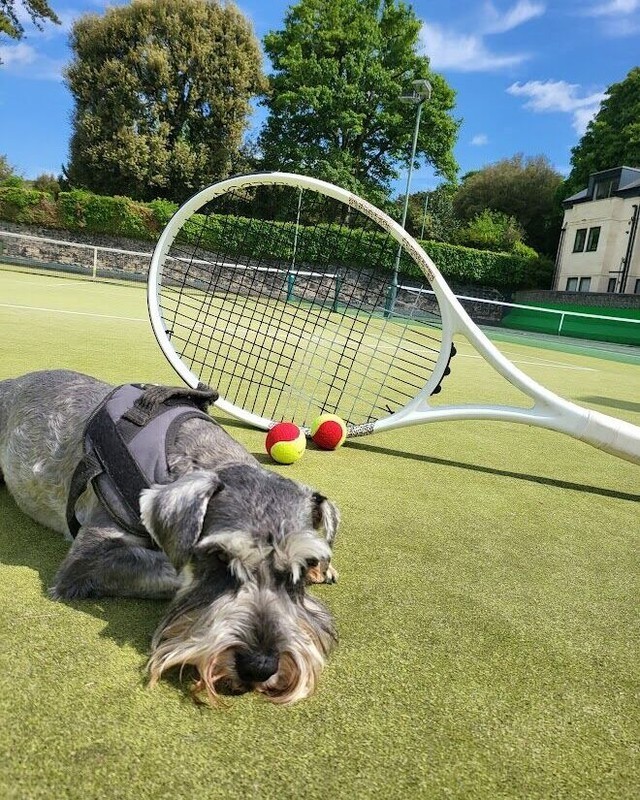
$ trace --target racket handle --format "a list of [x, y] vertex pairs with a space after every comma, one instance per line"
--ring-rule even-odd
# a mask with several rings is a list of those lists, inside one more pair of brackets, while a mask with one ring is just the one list
[[586, 426], [577, 434], [578, 438], [604, 451], [632, 462], [640, 464], [640, 428], [628, 422], [614, 418], [596, 411], [588, 411]]

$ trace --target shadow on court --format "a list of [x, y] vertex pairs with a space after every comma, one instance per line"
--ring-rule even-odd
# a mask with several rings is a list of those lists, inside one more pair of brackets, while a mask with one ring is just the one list
[[[0, 490], [0, 563], [31, 569], [38, 574], [41, 584], [41, 593], [45, 596], [54, 579], [57, 569], [67, 553], [69, 543], [59, 534], [44, 527], [33, 521], [16, 506], [6, 487], [2, 486]], [[99, 635], [108, 637], [120, 645], [126, 644], [132, 646], [143, 656], [148, 655], [151, 636], [167, 607], [167, 601], [144, 600], [123, 598], [102, 598], [77, 601], [59, 601], [65, 606], [79, 612], [90, 615], [106, 623]]]
[[[456, 461], [377, 446], [358, 440], [348, 439], [343, 446], [382, 455], [414, 460], [441, 466], [458, 468], [474, 472], [497, 475], [549, 486], [560, 489], [567, 489], [607, 497], [638, 502], [640, 495], [607, 488], [571, 482], [542, 476], [516, 472], [474, 464]], [[603, 405], [609, 404], [613, 407], [633, 411], [640, 411], [640, 404], [593, 396], [580, 398], [586, 402], [599, 403]], [[225, 418], [220, 421], [226, 427], [244, 428], [250, 430], [256, 430], [252, 426], [234, 418]], [[273, 463], [268, 455], [264, 454], [252, 453], [260, 462], [266, 465]]]
[[640, 413], [640, 403], [636, 402], [620, 400], [619, 399], [600, 396], [584, 396], [579, 398], [581, 402], [612, 408]]
[[490, 467], [402, 451], [367, 444], [360, 441], [347, 441], [344, 446], [382, 455], [414, 460], [440, 466], [457, 468], [475, 472], [497, 475], [549, 486], [560, 489], [566, 489], [619, 499], [640, 502], [640, 494], [634, 494], [606, 488], [577, 483], [540, 476], [521, 473]]

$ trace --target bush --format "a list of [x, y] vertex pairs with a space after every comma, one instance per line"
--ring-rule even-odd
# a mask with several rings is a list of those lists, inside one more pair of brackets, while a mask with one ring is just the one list
[[465, 226], [457, 232], [456, 239], [459, 244], [474, 248], [499, 252], [514, 252], [514, 248], [522, 242], [524, 232], [515, 218], [501, 212], [486, 209], [479, 213]]
[[13, 175], [6, 177], [0, 182], [0, 186], [2, 187], [21, 188], [26, 186], [25, 182], [23, 178], [17, 175]]
[[32, 188], [49, 194], [57, 198], [61, 190], [61, 186], [56, 176], [50, 173], [42, 173], [33, 180], [32, 184]]
[[73, 190], [68, 192], [61, 192], [58, 197], [59, 216], [62, 227], [72, 230], [80, 230], [87, 232], [106, 235], [123, 236], [128, 238], [149, 239], [153, 238], [157, 231], [153, 212], [143, 204], [131, 200], [125, 197], [110, 197], [98, 195], [82, 190]]
[[49, 225], [47, 221], [55, 223], [55, 208], [51, 197], [46, 193], [33, 189], [26, 188], [24, 185], [16, 186], [4, 181], [0, 188], [0, 218], [13, 222], [23, 224]]
[[157, 225], [162, 229], [164, 228], [178, 208], [179, 207], [177, 203], [164, 199], [157, 199], [147, 204]]
[[422, 246], [448, 282], [455, 284], [472, 285], [495, 288], [507, 292], [530, 285], [533, 279], [541, 282], [534, 284], [541, 288], [548, 287], [553, 269], [553, 264], [547, 277], [539, 262], [544, 261], [538, 257], [533, 258], [517, 254], [474, 249], [463, 246], [431, 241], [422, 241]]

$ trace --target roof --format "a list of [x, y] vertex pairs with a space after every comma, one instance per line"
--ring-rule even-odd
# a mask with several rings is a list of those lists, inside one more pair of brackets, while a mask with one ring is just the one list
[[563, 206], [569, 208], [578, 203], [593, 201], [595, 192], [596, 186], [604, 182], [613, 181], [613, 188], [607, 196], [619, 197], [640, 196], [640, 168], [636, 167], [621, 166], [593, 173], [589, 177], [588, 187], [563, 200]]

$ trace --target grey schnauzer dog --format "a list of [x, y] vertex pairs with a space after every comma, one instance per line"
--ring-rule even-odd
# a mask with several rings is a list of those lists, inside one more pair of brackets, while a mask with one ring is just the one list
[[[104, 596], [172, 599], [167, 612], [154, 634], [148, 667], [152, 686], [169, 668], [193, 665], [199, 674], [193, 691], [215, 704], [223, 693], [258, 691], [275, 703], [292, 703], [310, 695], [337, 638], [333, 618], [323, 604], [305, 590], [308, 582], [333, 582], [337, 576], [330, 562], [331, 548], [340, 519], [336, 506], [317, 491], [266, 469], [206, 414], [197, 412], [179, 421], [158, 460], [164, 460], [165, 480], [140, 491], [138, 528], [122, 524], [103, 506], [104, 496], [95, 480], [89, 481], [76, 502], [77, 534], [49, 592], [54, 599], [76, 599]], [[85, 427], [115, 387], [80, 373], [61, 370], [32, 373], [0, 382], [0, 475], [20, 508], [38, 522], [69, 537], [69, 493], [85, 449]], [[180, 398], [191, 390], [154, 387], [156, 394]], [[215, 395], [210, 389], [208, 399], [199, 404], [203, 410]]]

